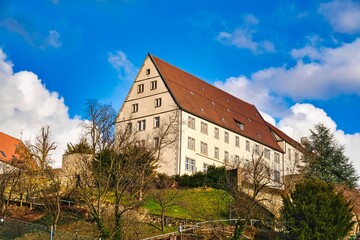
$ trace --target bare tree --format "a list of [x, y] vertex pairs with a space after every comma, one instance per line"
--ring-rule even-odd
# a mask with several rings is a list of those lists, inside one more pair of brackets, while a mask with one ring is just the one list
[[32, 158], [35, 160], [39, 167], [41, 171], [43, 171], [50, 166], [51, 162], [52, 164], [51, 152], [57, 148], [56, 143], [51, 141], [50, 130], [50, 126], [46, 126], [41, 128], [39, 135], [36, 137], [35, 142], [34, 144], [30, 144], [29, 148]]
[[[237, 168], [232, 171], [236, 173], [229, 179], [230, 183], [228, 184], [231, 188], [229, 192], [234, 198], [234, 202], [232, 205], [232, 209], [236, 215], [243, 220], [236, 222], [233, 240], [234, 239], [240, 239], [244, 231], [249, 225], [253, 225], [251, 219], [256, 219], [260, 221], [264, 224], [273, 218], [274, 214], [272, 210], [275, 192], [281, 187], [280, 179], [274, 180], [273, 175], [274, 171], [271, 168], [268, 161], [265, 157], [265, 151], [261, 151], [258, 149], [254, 149], [252, 153], [251, 160], [243, 160], [237, 163]], [[237, 182], [236, 185], [232, 183]]]
[[[163, 124], [149, 136], [141, 135], [125, 123], [117, 129], [116, 137], [114, 134], [114, 112], [109, 105], [101, 105], [96, 100], [92, 100], [87, 103], [88, 115], [88, 122], [84, 125], [92, 151], [92, 157], [82, 157], [83, 162], [79, 168], [80, 169], [79, 176], [81, 180], [77, 189], [78, 197], [89, 211], [92, 218], [97, 224], [100, 236], [104, 238], [122, 239], [124, 214], [140, 205], [143, 199], [143, 194], [153, 176], [163, 149], [172, 144], [177, 136], [177, 132], [173, 130], [173, 125], [177, 121], [177, 117], [164, 119]], [[106, 206], [105, 201], [113, 193], [115, 197], [113, 204], [114, 212], [113, 226], [109, 225], [105, 222], [104, 214]]]

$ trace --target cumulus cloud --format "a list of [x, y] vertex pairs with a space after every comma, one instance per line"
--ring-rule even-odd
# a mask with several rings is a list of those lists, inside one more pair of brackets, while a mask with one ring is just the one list
[[236, 28], [233, 32], [228, 32], [224, 31], [219, 33], [216, 38], [220, 42], [226, 45], [235, 46], [239, 48], [243, 48], [251, 50], [253, 53], [257, 54], [265, 52], [275, 52], [275, 47], [272, 42], [267, 40], [263, 41], [255, 41], [253, 36], [256, 32], [255, 26], [260, 22], [255, 16], [251, 15], [244, 15], [244, 27], [240, 28]]
[[215, 86], [222, 89], [227, 92], [237, 97], [242, 99], [255, 105], [261, 109], [267, 109], [267, 111], [272, 113], [278, 116], [278, 114], [282, 114], [286, 109], [283, 102], [278, 98], [270, 94], [269, 89], [252, 81], [244, 76], [238, 77], [231, 77], [225, 80], [225, 82], [218, 81], [214, 83]]
[[58, 146], [52, 157], [54, 161], [54, 166], [57, 167], [61, 166], [61, 157], [65, 149], [68, 142], [77, 142], [81, 133], [80, 123], [83, 122], [78, 118], [70, 118], [68, 112], [68, 108], [64, 103], [64, 99], [60, 97], [57, 92], [51, 92], [45, 88], [41, 81], [35, 73], [27, 71], [14, 72], [12, 63], [7, 58], [5, 53], [0, 49], [0, 106], [0, 131], [6, 133], [15, 137], [20, 138], [22, 133], [23, 140], [34, 139], [42, 126], [50, 126], [51, 130], [52, 139]]
[[108, 60], [111, 65], [117, 70], [119, 78], [122, 79], [127, 80], [131, 80], [135, 77], [138, 70], [139, 69], [135, 68], [131, 61], [129, 61], [125, 53], [121, 51], [117, 51], [114, 53], [110, 52], [109, 54], [108, 52]]
[[45, 39], [43, 47], [47, 47], [48, 46], [52, 47], [57, 48], [61, 47], [62, 44], [60, 40], [60, 34], [55, 30], [50, 30], [48, 35]]
[[327, 48], [323, 47], [317, 48], [311, 46], [307, 46], [301, 49], [296, 49], [291, 51], [291, 55], [298, 61], [295, 66], [288, 68], [285, 66], [268, 68], [257, 72], [252, 75], [251, 79], [261, 85], [265, 85], [269, 87], [271, 91], [284, 96], [288, 96], [297, 101], [309, 99], [327, 99], [342, 94], [355, 94], [360, 95], [360, 39], [357, 39], [351, 43], [346, 43], [336, 48]]
[[342, 130], [337, 128], [337, 124], [327, 114], [322, 108], [318, 108], [311, 104], [300, 104], [298, 103], [291, 107], [288, 115], [284, 117], [278, 122], [277, 127], [296, 140], [299, 141], [301, 137], [306, 136], [310, 136], [310, 129], [313, 129], [315, 125], [319, 123], [323, 123], [327, 127], [333, 132], [335, 136], [337, 141], [341, 144], [345, 146], [345, 155], [353, 162], [354, 166], [360, 175], [360, 159], [358, 158], [359, 154], [360, 138], [360, 133], [350, 134], [345, 134]]
[[319, 9], [319, 13], [323, 15], [329, 22], [332, 27], [336, 32], [353, 34], [360, 32], [360, 24], [359, 26], [360, 18], [360, 4], [357, 2], [353, 2], [349, 0], [335, 0], [328, 3], [324, 3], [320, 5]]

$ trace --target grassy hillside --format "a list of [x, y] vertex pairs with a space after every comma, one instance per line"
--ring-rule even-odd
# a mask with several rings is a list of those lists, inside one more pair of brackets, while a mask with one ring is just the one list
[[[167, 196], [176, 194], [176, 198], [172, 201], [175, 205], [165, 210], [165, 215], [167, 216], [204, 221], [218, 219], [223, 219], [229, 217], [229, 202], [233, 199], [225, 191], [221, 190], [213, 189], [209, 188], [205, 189], [201, 188], [195, 189], [183, 189], [185, 190], [170, 189], [164, 190], [164, 195]], [[157, 201], [150, 197], [144, 204], [143, 207], [147, 209], [150, 213], [155, 214], [161, 214], [161, 207]]]

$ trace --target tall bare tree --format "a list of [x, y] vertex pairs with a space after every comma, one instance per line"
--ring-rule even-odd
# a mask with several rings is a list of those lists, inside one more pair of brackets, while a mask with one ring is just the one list
[[51, 152], [55, 150], [57, 147], [55, 143], [56, 142], [52, 142], [50, 132], [50, 126], [45, 126], [41, 128], [39, 135], [36, 136], [34, 144], [30, 144], [29, 148], [31, 155], [38, 165], [38, 166], [42, 172], [43, 171], [50, 166], [53, 161], [51, 157]]

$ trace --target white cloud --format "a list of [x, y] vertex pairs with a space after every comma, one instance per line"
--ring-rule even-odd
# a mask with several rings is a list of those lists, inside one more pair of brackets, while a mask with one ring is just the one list
[[335, 0], [328, 3], [324, 3], [320, 5], [319, 9], [319, 13], [325, 16], [325, 17], [329, 22], [334, 30], [341, 33], [347, 33], [351, 34], [360, 32], [360, 4], [357, 2], [353, 2], [349, 0]]
[[53, 154], [54, 166], [58, 168], [61, 164], [61, 157], [65, 149], [68, 142], [77, 142], [81, 133], [81, 128], [80, 126], [81, 120], [77, 118], [71, 119], [68, 114], [68, 108], [64, 103], [64, 99], [60, 97], [57, 92], [50, 92], [42, 85], [41, 81], [36, 74], [28, 71], [13, 72], [13, 66], [11, 62], [6, 59], [6, 54], [0, 49], [0, 106], [0, 131], [4, 132], [15, 137], [20, 138], [20, 133], [23, 132], [23, 140], [34, 139], [42, 126], [50, 125], [52, 138], [58, 147]]
[[45, 42], [43, 46], [41, 47], [45, 47], [50, 46], [56, 48], [62, 47], [61, 46], [62, 44], [60, 40], [60, 34], [55, 30], [50, 30], [48, 35], [45, 39]]
[[[290, 68], [284, 67], [278, 67], [268, 68], [257, 72], [252, 75], [251, 80], [260, 85], [268, 86], [271, 92], [284, 96], [288, 96], [297, 101], [308, 99], [327, 99], [342, 94], [355, 94], [360, 95], [360, 38], [350, 43], [344, 44], [336, 48], [316, 48], [311, 46], [307, 46], [301, 49], [295, 49], [291, 51], [291, 54], [297, 61], [296, 65]], [[304, 62], [305, 58], [310, 60], [310, 62]]]
[[231, 77], [225, 80], [225, 82], [218, 81], [214, 83], [214, 85], [235, 96], [257, 106], [260, 109], [265, 109], [270, 112], [277, 116], [281, 115], [286, 109], [283, 102], [277, 98], [271, 95], [269, 91], [265, 86], [259, 85], [244, 76], [238, 77]]
[[263, 41], [256, 41], [252, 38], [256, 32], [255, 25], [259, 24], [259, 20], [253, 15], [246, 15], [243, 17], [244, 23], [244, 27], [235, 29], [232, 33], [223, 31], [218, 34], [216, 38], [218, 41], [226, 45], [235, 46], [239, 48], [243, 48], [251, 50], [253, 53], [257, 54], [265, 52], [275, 52], [275, 47], [273, 43], [267, 40]]
[[131, 61], [129, 61], [125, 53], [121, 51], [116, 51], [116, 53], [108, 53], [108, 60], [111, 65], [117, 70], [119, 75], [118, 75], [120, 79], [127, 80], [131, 80], [135, 77], [138, 70], [139, 69], [135, 68]]
[[233, 45], [239, 48], [242, 48], [249, 49], [254, 53], [273, 52], [275, 51], [275, 47], [273, 43], [269, 41], [265, 40], [266, 41], [256, 42], [253, 38], [254, 30], [250, 29], [243, 29], [237, 28], [239, 29], [235, 29], [232, 33], [226, 32], [220, 32], [216, 38], [218, 41], [226, 45]]
[[310, 129], [313, 129], [315, 125], [319, 123], [323, 123], [327, 127], [333, 132], [335, 136], [337, 141], [341, 144], [345, 146], [345, 154], [353, 163], [359, 175], [360, 173], [360, 162], [359, 155], [360, 137], [360, 133], [350, 134], [345, 134], [341, 129], [337, 129], [337, 125], [326, 112], [322, 109], [318, 108], [311, 104], [296, 104], [290, 108], [290, 113], [278, 122], [277, 127], [283, 131], [291, 137], [299, 141], [301, 137], [306, 136], [310, 136]]

